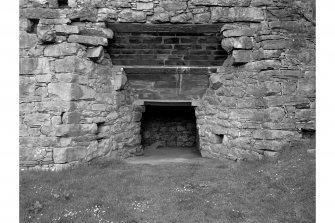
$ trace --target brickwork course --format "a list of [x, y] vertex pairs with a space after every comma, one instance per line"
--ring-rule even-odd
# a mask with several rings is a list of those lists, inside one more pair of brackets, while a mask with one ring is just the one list
[[[19, 73], [20, 96], [20, 167], [31, 169], [61, 169], [98, 158], [124, 159], [142, 152], [141, 120], [145, 107], [139, 100], [187, 100], [195, 103], [196, 128], [200, 153], [203, 157], [238, 160], [257, 160], [277, 157], [284, 145], [304, 139], [304, 131], [315, 132], [316, 79], [315, 52], [315, 1], [309, 0], [112, 0], [20, 0], [20, 31], [19, 35], [20, 65]], [[143, 67], [136, 70], [136, 66]]]

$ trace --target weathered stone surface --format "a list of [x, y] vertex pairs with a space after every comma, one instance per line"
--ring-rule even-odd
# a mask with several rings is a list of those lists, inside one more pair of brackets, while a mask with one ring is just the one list
[[70, 35], [68, 39], [69, 42], [80, 43], [89, 45], [93, 45], [98, 46], [98, 45], [107, 46], [108, 42], [108, 40], [106, 38], [102, 37], [88, 36], [74, 35]]
[[65, 147], [61, 148], [55, 148], [53, 151], [53, 157], [54, 163], [58, 163], [62, 164], [63, 163], [69, 163], [67, 162], [77, 161], [85, 158], [87, 152], [85, 147]]
[[263, 49], [268, 50], [272, 50], [285, 49], [289, 49], [291, 46], [291, 41], [289, 40], [265, 40], [267, 41], [262, 41], [261, 44], [263, 48]]
[[20, 14], [29, 19], [43, 19], [41, 18], [50, 19], [55, 19], [60, 18], [60, 13], [59, 9], [38, 8], [28, 8], [26, 9], [22, 9], [20, 12]]
[[296, 110], [295, 119], [298, 121], [308, 121], [315, 120], [315, 109], [298, 109]]
[[37, 36], [40, 42], [41, 41], [43, 43], [51, 43], [55, 42], [56, 38], [56, 33], [52, 28], [52, 26], [48, 26], [39, 24], [37, 27]]
[[128, 9], [124, 9], [126, 10], [121, 11], [119, 15], [119, 22], [128, 22], [126, 23], [135, 22], [145, 22], [146, 20], [146, 16], [144, 12], [140, 11], [136, 11]]
[[90, 61], [80, 58], [76, 56], [69, 56], [65, 58], [58, 60], [55, 61], [55, 71], [61, 73], [67, 73], [71, 72], [87, 74], [91, 74], [93, 71], [95, 67], [95, 64]]
[[81, 48], [82, 48], [79, 44], [75, 43], [59, 43], [61, 44], [47, 46], [44, 51], [44, 55], [50, 57], [62, 57], [72, 55], [76, 55]]
[[309, 101], [307, 98], [296, 96], [267, 96], [269, 97], [264, 97], [264, 99], [269, 107], [281, 106], [286, 105], [297, 105], [307, 103], [309, 103]]
[[295, 133], [291, 131], [275, 130], [255, 130], [253, 134], [253, 138], [258, 139], [270, 140], [279, 139], [283, 139], [288, 140], [296, 135]]
[[209, 22], [211, 17], [211, 16], [210, 12], [204, 12], [206, 13], [195, 14], [194, 17], [194, 23], [201, 24], [205, 24]]
[[259, 8], [244, 8], [240, 7], [230, 8], [218, 7], [215, 7], [211, 8], [211, 14], [212, 16], [211, 21], [214, 22], [234, 22], [238, 21], [243, 22], [247, 21], [248, 22], [254, 22], [259, 21], [257, 22], [264, 20], [264, 15], [261, 9]]
[[104, 50], [102, 46], [98, 46], [100, 47], [91, 48], [87, 50], [87, 52], [86, 56], [89, 58], [94, 59], [92, 60], [97, 61], [102, 58], [103, 58], [104, 52]]
[[53, 94], [58, 96], [61, 100], [69, 101], [73, 100], [86, 99], [90, 99], [94, 98], [95, 94], [94, 90], [86, 86], [78, 85], [80, 84], [68, 83], [52, 83], [48, 84], [48, 90], [49, 94]]
[[71, 22], [71, 20], [67, 18], [62, 18], [58, 19], [40, 19], [39, 22], [40, 24], [45, 25], [60, 25], [67, 24]]
[[113, 89], [116, 90], [122, 90], [124, 87], [127, 81], [127, 77], [124, 75], [118, 75], [114, 77], [112, 81]]
[[251, 4], [249, 5], [257, 7], [262, 6], [275, 6], [275, 2], [272, 0], [251, 0]]
[[79, 32], [79, 28], [78, 26], [66, 25], [55, 25], [54, 28], [57, 34], [78, 34]]
[[24, 122], [29, 126], [40, 126], [45, 122], [50, 120], [50, 114], [36, 113], [32, 113], [34, 114], [29, 114], [25, 116]]
[[250, 62], [244, 65], [243, 66], [244, 69], [250, 71], [258, 71], [267, 70], [278, 69], [282, 66], [281, 65], [280, 61], [276, 60], [261, 60], [263, 61], [258, 61]]
[[167, 0], [165, 1], [161, 1], [160, 3], [160, 7], [162, 7], [165, 11], [170, 12], [174, 12], [182, 10], [185, 10], [187, 7], [187, 3], [185, 2], [179, 1], [175, 1]]
[[82, 117], [81, 113], [77, 112], [65, 112], [61, 120], [61, 123], [68, 124], [78, 124], [81, 120], [81, 115]]
[[29, 48], [27, 49], [34, 47], [37, 43], [38, 41], [37, 36], [36, 34], [32, 34], [24, 32], [20, 32], [19, 41], [20, 50], [22, 47], [22, 49]]
[[253, 43], [251, 38], [247, 37], [238, 37], [236, 38], [224, 38], [221, 43], [223, 49], [224, 49], [228, 52], [229, 52], [233, 49], [252, 49], [253, 47]]
[[165, 13], [156, 13], [152, 16], [150, 21], [153, 23], [162, 23], [169, 22], [170, 20], [169, 14], [164, 12]]
[[250, 50], [234, 50], [232, 54], [233, 62], [234, 64], [247, 63], [251, 60], [252, 51]]
[[276, 122], [281, 121], [284, 117], [285, 116], [285, 112], [283, 108], [273, 107], [272, 108], [268, 108], [267, 111], [271, 120], [271, 121]]
[[192, 22], [190, 21], [194, 18], [193, 17], [192, 13], [183, 13], [185, 14], [180, 14], [176, 16], [171, 17], [170, 21], [172, 22], [170, 23], [185, 23]]
[[38, 58], [20, 58], [19, 68], [20, 74], [33, 74], [36, 69], [37, 69], [38, 65]]
[[87, 21], [96, 22], [97, 18], [97, 12], [98, 12], [96, 8], [90, 7], [81, 7], [81, 8], [70, 11], [70, 12], [67, 16], [69, 19], [73, 20], [78, 19], [81, 21]]
[[114, 22], [117, 18], [117, 16], [118, 14], [116, 10], [108, 8], [99, 8], [98, 11], [97, 20], [98, 22], [103, 21], [111, 22], [112, 21]]
[[316, 91], [316, 87], [315, 80], [314, 78], [302, 78], [304, 79], [300, 79], [299, 78], [297, 87], [298, 89], [298, 93], [303, 95], [310, 96], [315, 95]]
[[222, 36], [227, 38], [228, 37], [232, 37], [249, 36], [253, 36], [256, 30], [256, 29], [251, 28], [247, 27], [240, 26], [238, 25], [226, 24], [221, 28]]
[[210, 87], [214, 90], [216, 90], [220, 88], [223, 84], [221, 80], [220, 75], [211, 75], [209, 79], [210, 83]]
[[19, 23], [19, 27], [20, 31], [23, 31], [30, 32], [32, 28], [33, 23], [28, 19], [24, 18], [20, 18]]
[[93, 124], [63, 124], [56, 127], [56, 136], [71, 137], [79, 136], [87, 134], [96, 134], [98, 129], [97, 130], [97, 126], [94, 122]]
[[227, 6], [231, 7], [236, 6], [249, 6], [251, 0], [190, 0], [189, 3], [190, 4], [198, 6], [223, 6], [227, 7]]
[[114, 36], [114, 34], [112, 30], [111, 29], [103, 28], [97, 28], [99, 27], [94, 28], [90, 28], [80, 27], [80, 29], [79, 34], [81, 35], [92, 36], [103, 37], [108, 39], [112, 39]]
[[137, 10], [149, 10], [153, 9], [153, 2], [137, 2], [136, 4]]

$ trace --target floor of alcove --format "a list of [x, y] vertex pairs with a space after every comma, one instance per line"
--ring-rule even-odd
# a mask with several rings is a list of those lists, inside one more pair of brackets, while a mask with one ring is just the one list
[[199, 161], [203, 159], [198, 149], [194, 147], [190, 148], [170, 147], [161, 147], [157, 149], [154, 149], [144, 150], [144, 155], [142, 156], [138, 156], [129, 158], [125, 160], [127, 163], [136, 164], [150, 164], [154, 165], [166, 163], [184, 163], [195, 162]]

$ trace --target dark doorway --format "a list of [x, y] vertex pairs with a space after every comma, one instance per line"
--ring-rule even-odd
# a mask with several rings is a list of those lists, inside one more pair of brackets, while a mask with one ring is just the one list
[[145, 149], [151, 146], [158, 147], [187, 148], [193, 148], [197, 147], [197, 140], [196, 119], [195, 114], [194, 107], [190, 106], [160, 106], [146, 105], [144, 114], [141, 121], [142, 139], [142, 143]]

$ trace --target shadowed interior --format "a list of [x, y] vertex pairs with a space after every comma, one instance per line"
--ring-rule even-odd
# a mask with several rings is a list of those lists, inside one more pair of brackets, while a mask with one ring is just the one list
[[160, 147], [196, 147], [197, 143], [196, 130], [196, 119], [195, 115], [194, 108], [190, 106], [158, 106], [146, 105], [146, 109], [143, 115], [141, 123], [142, 135], [142, 144], [146, 147], [158, 142]]

